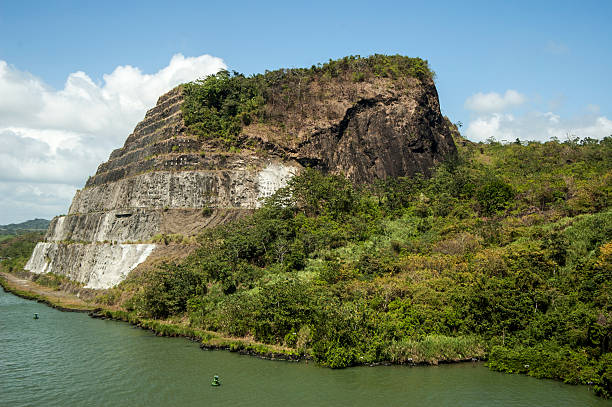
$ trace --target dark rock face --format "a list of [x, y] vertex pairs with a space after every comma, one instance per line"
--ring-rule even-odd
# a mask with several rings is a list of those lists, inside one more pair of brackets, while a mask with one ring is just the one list
[[389, 177], [411, 176], [417, 173], [427, 174], [435, 164], [456, 153], [456, 149], [449, 131], [440, 112], [435, 87], [424, 90], [416, 106], [408, 97], [363, 99], [350, 108], [340, 123], [316, 135], [308, 142], [301, 146], [298, 161], [306, 159], [310, 162], [317, 162], [322, 169], [342, 173], [357, 182], [370, 182], [377, 178], [382, 179]]
[[250, 137], [263, 141], [266, 150], [294, 159], [304, 166], [315, 167], [327, 172], [341, 173], [358, 183], [369, 182], [390, 177], [412, 176], [418, 173], [428, 175], [433, 166], [456, 153], [456, 148], [447, 123], [441, 113], [436, 89], [433, 81], [408, 78], [399, 84], [395, 81], [380, 78], [369, 84], [347, 82], [329, 85], [329, 101], [312, 96], [310, 100], [310, 111], [307, 118], [288, 112], [280, 120], [292, 135], [292, 140], [288, 141], [270, 136], [269, 132], [246, 129], [245, 133]]

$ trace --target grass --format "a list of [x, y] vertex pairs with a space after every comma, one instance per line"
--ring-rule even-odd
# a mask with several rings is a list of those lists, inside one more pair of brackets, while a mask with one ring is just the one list
[[441, 362], [455, 362], [467, 360], [471, 360], [472, 358], [481, 359], [485, 358], [485, 346], [481, 340], [472, 336], [468, 336], [452, 337], [440, 335], [430, 335], [421, 340], [414, 340], [408, 339], [393, 343], [389, 349], [389, 357], [391, 362], [402, 364], [408, 363], [423, 364], [431, 364], [436, 365]]
[[[50, 295], [46, 295], [42, 293], [20, 288], [14, 283], [10, 281], [3, 273], [0, 273], [0, 285], [4, 290], [22, 298], [39, 302], [64, 311], [72, 311], [85, 312], [95, 309], [95, 305], [86, 304], [76, 297], [72, 301], [67, 294], [61, 297]], [[54, 291], [52, 288], [44, 287], [34, 283], [28, 283], [43, 291]]]
[[178, 322], [162, 321], [153, 319], [143, 318], [139, 316], [134, 312], [130, 312], [119, 310], [102, 309], [95, 311], [94, 316], [127, 322], [138, 327], [152, 331], [158, 336], [173, 337], [183, 337], [198, 341], [204, 348], [229, 350], [235, 352], [241, 352], [263, 357], [273, 358], [294, 359], [300, 356], [296, 350], [279, 346], [265, 344], [254, 341], [248, 338], [242, 338], [226, 337], [214, 332], [191, 327], [184, 323]]

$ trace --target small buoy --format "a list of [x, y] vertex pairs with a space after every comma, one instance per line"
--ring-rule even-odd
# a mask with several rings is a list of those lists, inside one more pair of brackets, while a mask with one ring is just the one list
[[221, 384], [219, 380], [219, 376], [217, 375], [216, 374], [213, 378], [212, 383], [211, 381], [211, 386], [220, 386]]
[[34, 317], [32, 318], [36, 319], [39, 319], [39, 314], [38, 313], [34, 313]]

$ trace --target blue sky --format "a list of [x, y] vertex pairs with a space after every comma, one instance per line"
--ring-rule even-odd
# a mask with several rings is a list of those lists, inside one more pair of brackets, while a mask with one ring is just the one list
[[[357, 2], [240, 2], [168, 2], [0, 1], [0, 137], [3, 143], [24, 151], [23, 156], [0, 157], [0, 223], [65, 212], [75, 188], [79, 188], [112, 149], [119, 147], [146, 110], [166, 88], [223, 67], [249, 74], [284, 67], [302, 67], [351, 54], [396, 53], [427, 59], [435, 71], [443, 115], [464, 123], [463, 133], [472, 140], [517, 138], [544, 140], [552, 136], [562, 137], [569, 135], [600, 137], [612, 134], [612, 82], [609, 78], [612, 64], [612, 1], [573, 1]], [[33, 164], [22, 171], [8, 166], [12, 159]], [[91, 119], [95, 124], [72, 125], [70, 116]], [[35, 117], [25, 111], [39, 105], [40, 110]], [[39, 198], [38, 205], [27, 198], [34, 192]], [[93, 101], [89, 111], [80, 111], [88, 101]], [[184, 59], [171, 59], [179, 53]]]
[[181, 2], [177, 7], [166, 1], [128, 2], [96, 2], [42, 1], [38, 2], [4, 2], [0, 9], [0, 58], [43, 79], [52, 86], [61, 87], [69, 73], [80, 70], [98, 80], [119, 65], [134, 65], [146, 72], [154, 72], [165, 66], [172, 55], [179, 53], [188, 56], [208, 54], [222, 58], [230, 68], [246, 73], [256, 73], [269, 69], [305, 66], [350, 54], [397, 53], [428, 59], [438, 75], [437, 82], [443, 109], [452, 119], [467, 122], [468, 114], [463, 107], [465, 99], [473, 93], [515, 89], [545, 102], [564, 99], [556, 111], [561, 114], [573, 114], [588, 105], [598, 105], [607, 116], [611, 116], [609, 71], [612, 64], [612, 1], [557, 1], [389, 2], [239, 2]]

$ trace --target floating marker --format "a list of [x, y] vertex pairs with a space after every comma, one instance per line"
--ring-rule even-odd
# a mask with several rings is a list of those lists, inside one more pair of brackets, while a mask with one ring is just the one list
[[39, 319], [39, 314], [38, 313], [34, 313], [34, 317], [32, 318], [36, 319]]
[[216, 374], [213, 378], [213, 382], [212, 380], [211, 386], [220, 386], [221, 384], [219, 380], [219, 376], [217, 375]]

